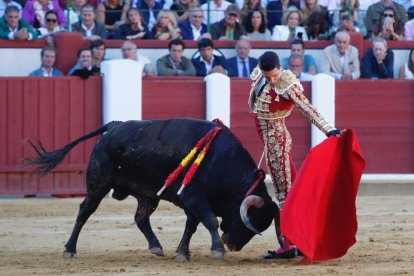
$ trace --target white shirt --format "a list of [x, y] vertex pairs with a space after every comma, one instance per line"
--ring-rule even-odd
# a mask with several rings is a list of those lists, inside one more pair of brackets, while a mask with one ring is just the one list
[[194, 37], [193, 40], [198, 40], [201, 35], [202, 26], [201, 25], [199, 29], [197, 29], [194, 25], [190, 24], [192, 30], [193, 36]]
[[[210, 24], [216, 23], [217, 22], [223, 19], [225, 15], [225, 11], [231, 4], [230, 2], [223, 0], [221, 6], [217, 6], [215, 2], [213, 1], [210, 2]], [[203, 12], [204, 16], [203, 22], [207, 25], [208, 18], [208, 14], [207, 10], [208, 8], [207, 3], [204, 4], [200, 6], [200, 7]]]
[[210, 63], [203, 59], [201, 55], [200, 57], [200, 61], [204, 63], [206, 70], [206, 74], [208, 74], [212, 69], [214, 60], [214, 56], [212, 56]]
[[[15, 32], [19, 31], [18, 30], [18, 26], [17, 26], [13, 29], [8, 26], [8, 27], [10, 31], [9, 35], [8, 33], [8, 38], [11, 40], [15, 40], [15, 35], [14, 37]], [[33, 35], [29, 32], [28, 33], [29, 35], [28, 40], [32, 40], [33, 39]]]
[[50, 77], [52, 76], [53, 68], [50, 69], [50, 72], [48, 72], [43, 66], [42, 68], [43, 76], [46, 77]]
[[312, 74], [304, 73], [306, 72], [301, 72], [301, 73], [298, 78], [301, 81], [310, 81], [312, 80], [314, 76]]
[[95, 26], [95, 23], [93, 23], [89, 29], [82, 23], [81, 22], [81, 26], [85, 31], [85, 37], [90, 37], [94, 34], [92, 34], [92, 30]]

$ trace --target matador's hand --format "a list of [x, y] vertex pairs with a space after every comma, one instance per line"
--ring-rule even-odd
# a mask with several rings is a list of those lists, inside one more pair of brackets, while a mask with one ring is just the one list
[[334, 130], [330, 130], [327, 134], [326, 133], [327, 137], [334, 136], [338, 137], [342, 136], [342, 132], [341, 131], [337, 129], [332, 129]]

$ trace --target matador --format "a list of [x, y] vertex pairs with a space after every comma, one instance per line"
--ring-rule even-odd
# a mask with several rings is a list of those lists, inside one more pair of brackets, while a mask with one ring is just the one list
[[[266, 164], [274, 186], [280, 209], [282, 209], [286, 196], [290, 189], [296, 173], [291, 154], [292, 140], [290, 134], [285, 124], [285, 118], [289, 116], [292, 110], [295, 106], [316, 126], [328, 136], [333, 135], [340, 136], [341, 132], [329, 124], [321, 115], [303, 94], [303, 88], [296, 76], [289, 70], [282, 70], [279, 59], [276, 53], [267, 50], [259, 59], [259, 64], [253, 71], [249, 77], [253, 80], [249, 100], [249, 104], [252, 112], [256, 114], [255, 119], [256, 127], [261, 139], [264, 144], [264, 151], [266, 159]], [[273, 253], [270, 257], [274, 258], [278, 256], [277, 252], [269, 251]]]

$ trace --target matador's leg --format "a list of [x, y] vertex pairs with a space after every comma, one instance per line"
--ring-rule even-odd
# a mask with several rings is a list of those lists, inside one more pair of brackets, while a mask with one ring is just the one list
[[279, 207], [282, 208], [287, 194], [290, 189], [294, 176], [296, 173], [291, 156], [291, 148], [292, 140], [282, 118], [278, 120], [261, 120], [260, 125], [265, 145], [267, 167], [272, 179], [275, 190], [277, 200], [279, 201]]

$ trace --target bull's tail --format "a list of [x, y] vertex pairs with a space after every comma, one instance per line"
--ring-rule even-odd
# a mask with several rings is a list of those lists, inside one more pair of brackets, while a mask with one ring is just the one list
[[62, 148], [51, 152], [47, 152], [39, 141], [35, 141], [27, 140], [39, 156], [32, 158], [27, 158], [25, 164], [28, 165], [34, 165], [37, 167], [33, 170], [35, 174], [44, 175], [56, 167], [75, 146], [84, 141], [88, 139], [108, 131], [121, 123], [123, 123], [119, 121], [112, 121], [89, 133], [73, 141], [66, 145]]

